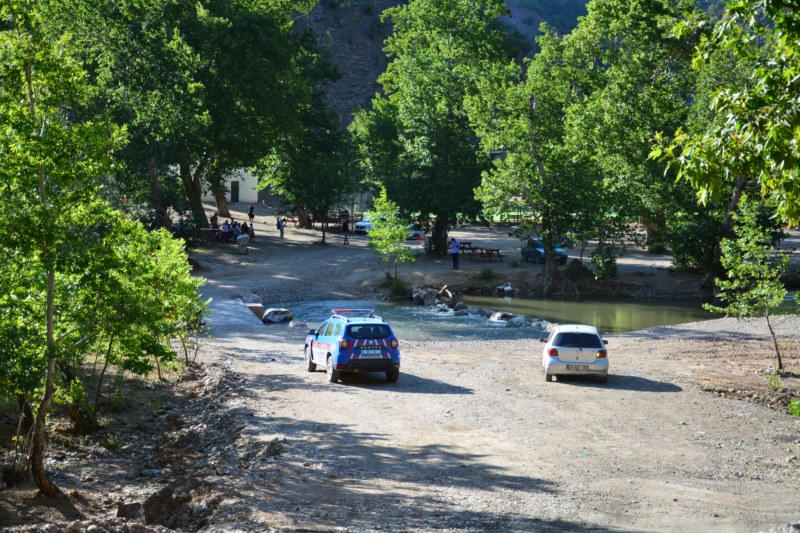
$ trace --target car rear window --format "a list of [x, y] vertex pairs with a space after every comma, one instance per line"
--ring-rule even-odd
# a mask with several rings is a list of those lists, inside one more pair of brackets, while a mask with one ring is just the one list
[[603, 348], [602, 342], [598, 336], [588, 333], [563, 332], [559, 334], [556, 338], [553, 344], [556, 346], [582, 348]]
[[390, 328], [384, 324], [366, 324], [364, 325], [350, 325], [348, 328], [348, 335], [353, 338], [358, 339], [381, 339], [389, 337], [391, 334]]

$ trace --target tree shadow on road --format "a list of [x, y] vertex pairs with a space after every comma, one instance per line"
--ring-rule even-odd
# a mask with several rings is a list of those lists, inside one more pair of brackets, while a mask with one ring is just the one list
[[414, 394], [474, 394], [474, 390], [472, 389], [432, 379], [401, 371], [398, 382], [388, 384], [384, 373], [361, 373], [342, 376], [342, 383], [347, 386], [366, 388], [372, 388], [380, 386], [397, 393]]
[[348, 388], [361, 388], [394, 393], [413, 394], [449, 394], [460, 395], [475, 394], [472, 389], [451, 384], [402, 372], [398, 382], [392, 383], [387, 382], [385, 374], [380, 372], [343, 375], [340, 383], [334, 384], [328, 383], [325, 373], [320, 371], [309, 374], [311, 381], [292, 374], [266, 374], [249, 378], [249, 389], [273, 392], [280, 392], [294, 389], [301, 390], [311, 390], [337, 387], [336, 392], [347, 392]]
[[566, 375], [557, 377], [558, 382], [584, 387], [634, 391], [638, 392], [673, 393], [681, 392], [683, 388], [672, 383], [648, 379], [640, 376], [619, 374], [609, 374], [607, 383], [603, 384], [595, 381], [593, 377], [583, 376], [570, 376]]
[[[268, 427], [271, 434], [285, 435], [288, 443], [286, 454], [267, 462], [253, 465], [251, 473], [266, 477], [247, 496], [247, 503], [265, 516], [278, 512], [298, 528], [339, 528], [344, 526], [367, 530], [427, 531], [442, 530], [486, 531], [616, 531], [573, 521], [541, 519], [542, 509], [570, 507], [578, 504], [560, 490], [557, 483], [528, 475], [522, 475], [491, 462], [490, 457], [464, 448], [433, 443], [401, 446], [381, 434], [360, 432], [353, 426], [287, 418], [254, 416], [253, 428]], [[496, 507], [497, 492], [512, 504]], [[283, 465], [276, 470], [276, 461]]]

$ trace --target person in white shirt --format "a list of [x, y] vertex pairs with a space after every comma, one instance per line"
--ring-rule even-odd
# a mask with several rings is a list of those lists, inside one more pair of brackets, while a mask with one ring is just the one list
[[457, 239], [451, 237], [450, 244], [450, 254], [452, 258], [452, 265], [453, 263], [452, 269], [459, 269], [460, 240]]

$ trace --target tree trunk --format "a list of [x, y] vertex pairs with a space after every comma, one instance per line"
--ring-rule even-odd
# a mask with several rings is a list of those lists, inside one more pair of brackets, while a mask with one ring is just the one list
[[[44, 459], [46, 443], [46, 419], [50, 409], [55, 391], [54, 377], [55, 371], [55, 361], [54, 357], [56, 344], [54, 331], [55, 299], [55, 271], [53, 265], [55, 260], [51, 255], [51, 251], [45, 246], [39, 251], [45, 262], [46, 282], [47, 287], [46, 298], [46, 331], [47, 367], [44, 393], [35, 415], [30, 460], [34, 481], [42, 493], [48, 497], [55, 497], [61, 495], [61, 491], [48, 477], [44, 467]], [[33, 85], [33, 74], [30, 62], [26, 68], [27, 99], [32, 119], [37, 123]], [[42, 208], [46, 208], [48, 201], [46, 171], [44, 166], [38, 166], [38, 199]], [[42, 121], [42, 127], [36, 135], [43, 138], [45, 132], [44, 125], [47, 121]], [[56, 220], [48, 219], [49, 225], [57, 224]]]
[[295, 213], [297, 217], [298, 223], [300, 228], [305, 229], [313, 229], [313, 221], [310, 213], [300, 211]]
[[148, 156], [146, 159], [146, 166], [150, 184], [151, 196], [151, 200], [155, 209], [158, 222], [161, 227], [167, 228], [171, 228], [171, 221], [164, 206], [158, 174], [157, 166], [153, 158]]
[[220, 217], [226, 218], [230, 218], [231, 216], [227, 199], [226, 193], [220, 184], [214, 184], [210, 187], [215, 200], [217, 208], [217, 212]]
[[778, 341], [772, 325], [770, 319], [768, 311], [765, 316], [770, 334], [771, 334], [772, 338], [777, 359], [777, 371], [783, 371], [782, 357]]
[[748, 182], [746, 178], [740, 175], [737, 180], [724, 220], [720, 228], [719, 237], [712, 256], [708, 271], [708, 275], [713, 278], [718, 274], [721, 267], [721, 258], [722, 254], [721, 245], [722, 240], [731, 236], [734, 225], [733, 215], [737, 208]]
[[664, 226], [664, 222], [661, 217], [655, 219], [648, 214], [639, 215], [639, 222], [645, 231], [645, 248], [650, 249], [656, 249], [659, 245], [657, 237], [658, 233]]
[[24, 394], [19, 394], [17, 398], [20, 411], [20, 434], [30, 432], [34, 424], [34, 416], [29, 403]]
[[448, 218], [448, 213], [436, 213], [435, 225], [432, 229], [431, 240], [431, 251], [438, 255], [444, 254], [447, 250], [447, 240]]
[[44, 496], [53, 498], [62, 495], [61, 491], [48, 477], [44, 467], [44, 459], [46, 444], [46, 418], [50, 409], [55, 390], [54, 382], [55, 360], [49, 357], [48, 362], [46, 384], [45, 391], [35, 418], [31, 457], [32, 474], [35, 483]]
[[44, 393], [36, 413], [31, 454], [31, 465], [33, 478], [37, 486], [46, 497], [56, 497], [62, 494], [58, 488], [48, 477], [44, 467], [44, 459], [46, 444], [46, 419], [50, 409], [55, 391], [55, 369], [56, 363], [54, 357], [55, 348], [54, 329], [55, 272], [51, 269], [47, 271], [47, 295], [46, 318], [46, 331], [48, 356], [47, 361], [47, 370]]
[[193, 176], [191, 172], [191, 165], [189, 161], [185, 160], [180, 163], [180, 176], [184, 185], [185, 190], [196, 224], [202, 227], [207, 227], [209, 223], [205, 213], [202, 201], [202, 181], [206, 165], [205, 161], [201, 162]]

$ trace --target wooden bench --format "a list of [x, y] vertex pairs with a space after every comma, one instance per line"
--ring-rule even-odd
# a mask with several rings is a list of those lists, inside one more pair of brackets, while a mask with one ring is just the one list
[[501, 254], [500, 249], [486, 248], [475, 248], [469, 252], [470, 258], [477, 257], [484, 261], [487, 260], [492, 260], [496, 258], [503, 261], [506, 254]]

